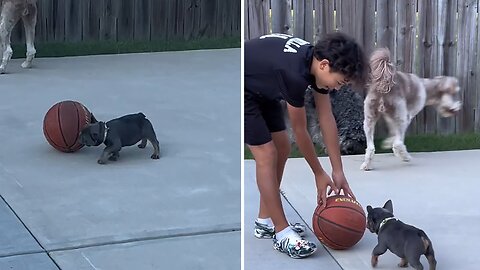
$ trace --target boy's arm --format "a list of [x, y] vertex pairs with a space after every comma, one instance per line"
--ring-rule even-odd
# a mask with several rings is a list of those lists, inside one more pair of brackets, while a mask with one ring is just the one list
[[297, 145], [313, 172], [315, 177], [317, 189], [318, 196], [317, 200], [322, 202], [325, 206], [326, 202], [326, 194], [327, 188], [329, 185], [331, 189], [337, 191], [330, 178], [327, 173], [323, 170], [317, 157], [313, 143], [307, 129], [307, 124], [305, 108], [303, 107], [299, 108], [291, 105], [287, 103], [287, 108], [290, 121], [293, 131], [295, 135]]
[[318, 118], [324, 143], [327, 149], [332, 168], [332, 177], [336, 186], [339, 190], [343, 189], [345, 195], [349, 195], [354, 198], [355, 198], [344, 175], [338, 137], [338, 132], [335, 119], [332, 112], [331, 104], [329, 95], [325, 94], [321, 94], [314, 92], [314, 96]]

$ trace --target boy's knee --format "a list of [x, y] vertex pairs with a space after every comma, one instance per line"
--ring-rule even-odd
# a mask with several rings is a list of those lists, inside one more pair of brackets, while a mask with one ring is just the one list
[[271, 144], [265, 144], [260, 146], [255, 146], [253, 150], [253, 146], [251, 149], [254, 155], [257, 166], [271, 166], [276, 164], [278, 157], [278, 152], [276, 148]]

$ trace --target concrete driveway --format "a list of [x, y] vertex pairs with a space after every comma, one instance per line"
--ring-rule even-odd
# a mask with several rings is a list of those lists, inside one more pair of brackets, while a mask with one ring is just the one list
[[[432, 240], [438, 262], [437, 270], [449, 270], [453, 269], [476, 270], [480, 264], [480, 257], [476, 254], [477, 245], [480, 240], [480, 214], [478, 190], [480, 186], [479, 181], [480, 150], [440, 152], [432, 153], [412, 153], [413, 159], [410, 163], [402, 162], [391, 154], [380, 154], [375, 156], [375, 170], [367, 172], [359, 171], [364, 156], [349, 156], [343, 157], [345, 173], [352, 189], [365, 210], [367, 205], [382, 206], [388, 199], [392, 199], [396, 217], [406, 223], [414, 225], [424, 230]], [[335, 251], [321, 246], [313, 256], [300, 260], [294, 260], [273, 250], [271, 240], [258, 240], [253, 235], [253, 222], [258, 212], [258, 193], [255, 181], [255, 169], [253, 161], [247, 160], [245, 166], [245, 270], [262, 269], [333, 269], [355, 270], [372, 269], [370, 265], [371, 253], [377, 242], [376, 236], [367, 230], [361, 241], [351, 249], [343, 251]], [[311, 228], [312, 215], [316, 205], [316, 190], [313, 175], [304, 159], [289, 159], [281, 188], [285, 194], [284, 203], [288, 219], [293, 222], [302, 221]], [[397, 269], [398, 258], [388, 251], [380, 257], [377, 269]], [[322, 166], [330, 173], [331, 169], [328, 158], [320, 158]], [[317, 239], [310, 231], [306, 238], [313, 241]], [[427, 260], [423, 257], [422, 264], [427, 269]]]
[[[20, 69], [21, 59], [11, 61], [8, 67], [9, 74], [0, 76], [0, 237], [0, 269], [103, 269], [190, 269], [240, 269], [240, 96], [240, 49], [214, 50], [36, 59], [32, 70]], [[58, 152], [48, 145], [42, 133], [42, 121], [47, 110], [56, 102], [70, 99], [79, 101], [92, 111], [98, 120], [108, 120], [130, 113], [142, 112], [151, 120], [160, 142], [161, 156], [159, 160], [149, 159], [153, 149], [150, 144], [144, 150], [132, 147], [122, 149], [119, 161], [100, 166], [96, 162], [103, 147], [84, 148], [77, 152], [69, 154]]]

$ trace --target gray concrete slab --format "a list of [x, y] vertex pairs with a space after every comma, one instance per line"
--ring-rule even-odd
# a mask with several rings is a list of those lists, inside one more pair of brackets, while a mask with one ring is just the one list
[[[477, 244], [480, 240], [480, 210], [478, 206], [478, 163], [480, 159], [480, 150], [428, 153], [413, 153], [413, 160], [409, 163], [403, 163], [391, 154], [375, 155], [375, 170], [368, 172], [358, 170], [363, 160], [363, 156], [349, 156], [343, 158], [345, 171], [350, 184], [358, 199], [364, 208], [368, 205], [381, 206], [389, 199], [393, 200], [394, 212], [400, 220], [423, 229], [429, 236], [433, 242], [438, 263], [437, 270], [447, 269], [478, 270], [480, 257], [476, 255]], [[316, 190], [310, 169], [303, 159], [289, 159], [282, 186], [288, 199], [303, 218], [310, 222], [316, 203]], [[352, 249], [344, 251], [330, 251], [343, 269], [370, 269], [370, 253], [377, 242], [375, 235], [367, 231], [361, 241]], [[389, 252], [379, 258], [378, 269], [397, 269], [398, 258]], [[330, 172], [330, 165], [327, 158], [320, 158], [323, 166]], [[252, 161], [247, 161], [245, 169], [253, 170]], [[423, 265], [427, 266], [426, 260], [422, 258]]]
[[13, 256], [0, 258], [0, 269], [5, 270], [60, 270], [45, 253], [40, 253], [38, 254], [32, 254]]
[[175, 269], [210, 270], [211, 269], [240, 269], [240, 232], [229, 232], [227, 233], [222, 233], [165, 239], [124, 244], [94, 247], [68, 251], [55, 252], [51, 253], [52, 258], [56, 261], [62, 270], [90, 270], [95, 269], [109, 270], [107, 269], [124, 270], [140, 269], [144, 270]]
[[[274, 250], [272, 246], [272, 240], [268, 239], [258, 239], [253, 236], [254, 221], [258, 214], [259, 200], [259, 193], [257, 187], [255, 178], [254, 163], [250, 161], [245, 161], [244, 203], [244, 214], [245, 218], [244, 231], [244, 262], [245, 270], [268, 269], [328, 269], [330, 270], [341, 269], [335, 261], [329, 254], [327, 249], [322, 246], [310, 230], [307, 231], [305, 237], [317, 244], [318, 248], [317, 252], [309, 258], [298, 260], [293, 260], [286, 255]], [[298, 222], [305, 224], [304, 220], [300, 217], [287, 201], [283, 197], [283, 204], [287, 218], [292, 223]]]
[[42, 249], [35, 240], [25, 228], [11, 210], [4, 202], [4, 201], [0, 199], [0, 257], [14, 255], [14, 254], [31, 253], [44, 251]]
[[[36, 59], [32, 70], [14, 70], [21, 61], [15, 59], [9, 66], [10, 74], [0, 76], [1, 97], [0, 102], [0, 192], [46, 249], [51, 250], [186, 234], [240, 229], [240, 124], [240, 49], [198, 51]], [[80, 101], [92, 111], [99, 120], [108, 120], [129, 113], [144, 112], [154, 125], [161, 147], [161, 160], [150, 160], [152, 147], [142, 150], [136, 147], [124, 148], [119, 161], [103, 166], [95, 163], [103, 148], [85, 148], [73, 154], [59, 153], [47, 144], [42, 132], [43, 117], [49, 107], [58, 101], [68, 99]]]

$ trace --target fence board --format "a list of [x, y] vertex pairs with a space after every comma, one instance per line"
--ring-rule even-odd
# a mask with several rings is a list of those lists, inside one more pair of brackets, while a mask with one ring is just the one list
[[[437, 75], [454, 75], [455, 71], [448, 65], [453, 62], [449, 58], [452, 53], [451, 49], [451, 42], [455, 40], [455, 33], [451, 33], [453, 28], [456, 24], [455, 21], [456, 7], [456, 1], [440, 0], [438, 2], [438, 15], [437, 19], [438, 39], [439, 44], [436, 58], [438, 59], [438, 65], [440, 69]], [[455, 128], [455, 118], [447, 118], [437, 117], [437, 133], [442, 134], [449, 134], [453, 132]], [[454, 2], [455, 6], [449, 6]], [[452, 7], [454, 8], [452, 13]], [[452, 65], [453, 68], [456, 66]]]
[[291, 13], [291, 0], [277, 0], [271, 2], [272, 22], [272, 33], [279, 33], [292, 34]]
[[360, 44], [364, 44], [364, 38], [365, 38], [363, 34], [364, 32], [364, 23], [360, 23], [358, 22], [363, 22], [365, 19], [364, 8], [365, 10], [365, 2], [363, 1], [354, 1], [352, 8], [354, 8], [354, 18], [352, 27], [353, 29], [353, 33], [352, 33], [356, 41]]
[[[65, 36], [68, 41], [74, 42], [78, 42], [82, 40], [82, 19], [80, 11], [81, 9], [81, 2], [77, 0], [65, 0], [66, 13], [65, 14]], [[45, 35], [44, 33], [37, 36], [37, 40], [46, 41]], [[43, 13], [40, 17], [41, 18], [43, 17]]]
[[208, 1], [201, 1], [201, 24], [200, 22], [202, 36], [210, 38], [215, 36], [215, 29], [211, 26], [215, 24], [215, 18], [216, 17], [212, 16], [215, 12], [216, 8], [216, 4], [215, 1], [211, 1], [206, 0]]
[[324, 7], [323, 3], [326, 1], [316, 0], [314, 0], [314, 40], [316, 41], [326, 34], [326, 16], [324, 16]]
[[339, 8], [337, 11], [336, 21], [337, 23], [337, 29], [342, 32], [352, 36], [355, 36], [354, 24], [358, 23], [357, 22], [355, 16], [355, 0], [337, 0], [336, 3]]
[[247, 18], [244, 23], [248, 26], [245, 37], [248, 39], [254, 38], [269, 33], [269, 24], [268, 20], [269, 6], [268, 8], [269, 0], [248, 0], [247, 7], [246, 6], [248, 16], [246, 15]]
[[297, 37], [299, 37], [310, 42], [313, 42], [313, 0], [293, 0], [293, 9], [294, 13], [293, 17], [294, 21], [294, 29], [293, 34]]
[[468, 41], [467, 48], [467, 73], [466, 71], [467, 79], [467, 84], [465, 93], [464, 110], [463, 109], [464, 115], [462, 118], [464, 121], [464, 132], [474, 132], [474, 117], [475, 113], [476, 97], [477, 75], [477, 66], [476, 57], [473, 57], [477, 54], [476, 47], [476, 38], [477, 34], [476, 27], [478, 4], [478, 0], [471, 0], [467, 2], [467, 16], [466, 21], [467, 23], [466, 28], [464, 28], [468, 35], [467, 40]]
[[172, 1], [152, 1], [152, 9], [153, 9], [151, 29], [151, 38], [159, 40], [167, 40], [168, 38], [167, 33], [167, 29], [168, 25], [167, 20], [169, 16], [168, 14], [170, 3]]
[[377, 0], [377, 18], [378, 16], [377, 25], [377, 47], [388, 47], [392, 54], [392, 59], [396, 59], [395, 44], [395, 12], [396, 0]]
[[375, 8], [376, 0], [365, 0], [364, 11], [364, 17], [365, 19], [363, 35], [364, 37], [364, 44], [363, 42], [365, 53], [369, 56], [373, 51], [375, 47], [375, 42], [376, 38], [375, 31], [376, 28], [375, 23]]
[[55, 38], [53, 39], [57, 42], [61, 42], [65, 41], [65, 1], [59, 0], [55, 0], [54, 3], [55, 3], [54, 12], [54, 18], [52, 27], [53, 27], [55, 32], [54, 33]]
[[[436, 26], [436, 22], [438, 21], [438, 10], [437, 5], [438, 1], [430, 0], [426, 0], [426, 12], [425, 33], [423, 41], [424, 51], [424, 62], [423, 60], [424, 68], [424, 76], [429, 78], [439, 74], [439, 65], [438, 60], [436, 57], [439, 45], [438, 42], [438, 34]], [[425, 126], [425, 132], [428, 134], [435, 133], [436, 127], [436, 119], [437, 117], [435, 108], [431, 107], [427, 107], [424, 111], [425, 118], [424, 122]]]
[[[150, 20], [151, 0], [134, 0], [134, 19], [133, 36], [134, 40], [150, 40], [150, 24], [151, 18]], [[192, 35], [189, 35], [189, 39], [190, 37]]]
[[[476, 94], [476, 103], [474, 109], [475, 112], [474, 117], [474, 131], [476, 132], [480, 132], [480, 83], [478, 82], [480, 79], [477, 77], [477, 82], [475, 90]], [[480, 72], [480, 20], [480, 16], [477, 16], [477, 37], [476, 58], [476, 64], [477, 62], [476, 72], [477, 76]], [[477, 1], [477, 12], [480, 12], [480, 1]], [[473, 89], [470, 90], [473, 91]]]

